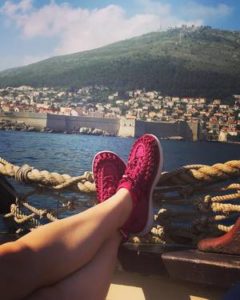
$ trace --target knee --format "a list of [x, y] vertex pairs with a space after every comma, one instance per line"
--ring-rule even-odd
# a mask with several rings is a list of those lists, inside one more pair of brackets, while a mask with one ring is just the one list
[[22, 250], [21, 244], [20, 246], [18, 242], [9, 242], [11, 243], [7, 243], [0, 246], [0, 270], [2, 275], [2, 273], [6, 275], [8, 274], [8, 271], [13, 272], [19, 269], [19, 258], [21, 255], [23, 248]]
[[[1, 296], [5, 295], [4, 299], [12, 299], [19, 298], [26, 295], [28, 290], [31, 288], [31, 280], [33, 272], [27, 267], [28, 263], [28, 251], [21, 243], [17, 242], [12, 242], [4, 244], [0, 246], [0, 284]], [[13, 281], [14, 283], [14, 290], [12, 286]]]
[[8, 270], [12, 271], [11, 269], [16, 272], [16, 271], [21, 270], [19, 271], [26, 269], [26, 265], [30, 256], [30, 250], [23, 244], [17, 241], [13, 242], [12, 242], [4, 244], [0, 246], [0, 268], [1, 272], [2, 270], [6, 271]]

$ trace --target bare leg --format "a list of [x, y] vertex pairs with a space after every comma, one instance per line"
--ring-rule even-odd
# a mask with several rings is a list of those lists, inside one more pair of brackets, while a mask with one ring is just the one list
[[[37, 229], [15, 242], [6, 244], [0, 247], [0, 286], [1, 294], [4, 299], [20, 299], [28, 295], [38, 288], [51, 285], [59, 281], [82, 267], [90, 261], [105, 241], [125, 223], [132, 209], [132, 201], [129, 193], [126, 189], [121, 189], [112, 197], [108, 200], [84, 212], [74, 216], [48, 224]], [[12, 290], [12, 282], [16, 283]]]
[[114, 270], [116, 264], [118, 248], [121, 240], [121, 235], [117, 231], [113, 236], [104, 242], [104, 243], [93, 259], [87, 265], [82, 268], [56, 284], [46, 288], [42, 288], [34, 293], [28, 298], [25, 300], [53, 300], [51, 299], [66, 300], [70, 299], [73, 300], [98, 300], [105, 299], [111, 280], [112, 274]]

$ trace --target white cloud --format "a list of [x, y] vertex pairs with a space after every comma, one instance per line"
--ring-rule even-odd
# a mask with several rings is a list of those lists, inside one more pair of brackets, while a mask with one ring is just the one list
[[6, 1], [4, 5], [2, 6], [1, 11], [5, 13], [6, 15], [11, 16], [17, 13], [24, 13], [32, 9], [32, 0], [23, 0], [16, 4], [10, 1]]
[[[216, 7], [208, 7], [192, 2], [186, 8], [188, 17], [178, 17], [173, 7], [169, 4], [165, 4], [151, 0], [138, 0], [138, 4], [140, 8], [139, 12], [132, 16], [128, 16], [125, 10], [120, 5], [109, 5], [100, 9], [84, 9], [80, 7], [72, 7], [69, 3], [58, 4], [53, 1], [39, 8], [34, 7], [31, 0], [22, 0], [16, 4], [7, 0], [0, 10], [21, 32], [23, 38], [29, 39], [39, 37], [53, 37], [58, 41], [54, 50], [54, 54], [66, 54], [96, 48], [110, 43], [146, 33], [175, 26], [179, 26], [186, 24], [202, 25], [206, 17], [223, 16], [231, 13], [227, 5], [221, 4]], [[189, 21], [189, 15], [192, 17]]]

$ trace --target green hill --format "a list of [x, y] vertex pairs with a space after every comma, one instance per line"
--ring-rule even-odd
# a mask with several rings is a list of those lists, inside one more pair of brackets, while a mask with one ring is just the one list
[[116, 43], [94, 50], [56, 57], [26, 66], [0, 72], [0, 87], [25, 85], [40, 86], [55, 86], [78, 87], [90, 85], [104, 85], [116, 89], [126, 89], [143, 88], [160, 90], [163, 94], [193, 96], [226, 97], [233, 94], [240, 94], [240, 32], [216, 30], [207, 27], [189, 28], [173, 29], [163, 32], [156, 32]]

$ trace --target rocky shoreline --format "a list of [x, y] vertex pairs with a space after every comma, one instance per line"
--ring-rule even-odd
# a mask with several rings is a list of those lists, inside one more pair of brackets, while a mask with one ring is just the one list
[[0, 130], [7, 131], [26, 131], [30, 132], [41, 131], [36, 128], [32, 126], [27, 125], [23, 122], [12, 121], [8, 120], [3, 120], [1, 121], [0, 122]]

